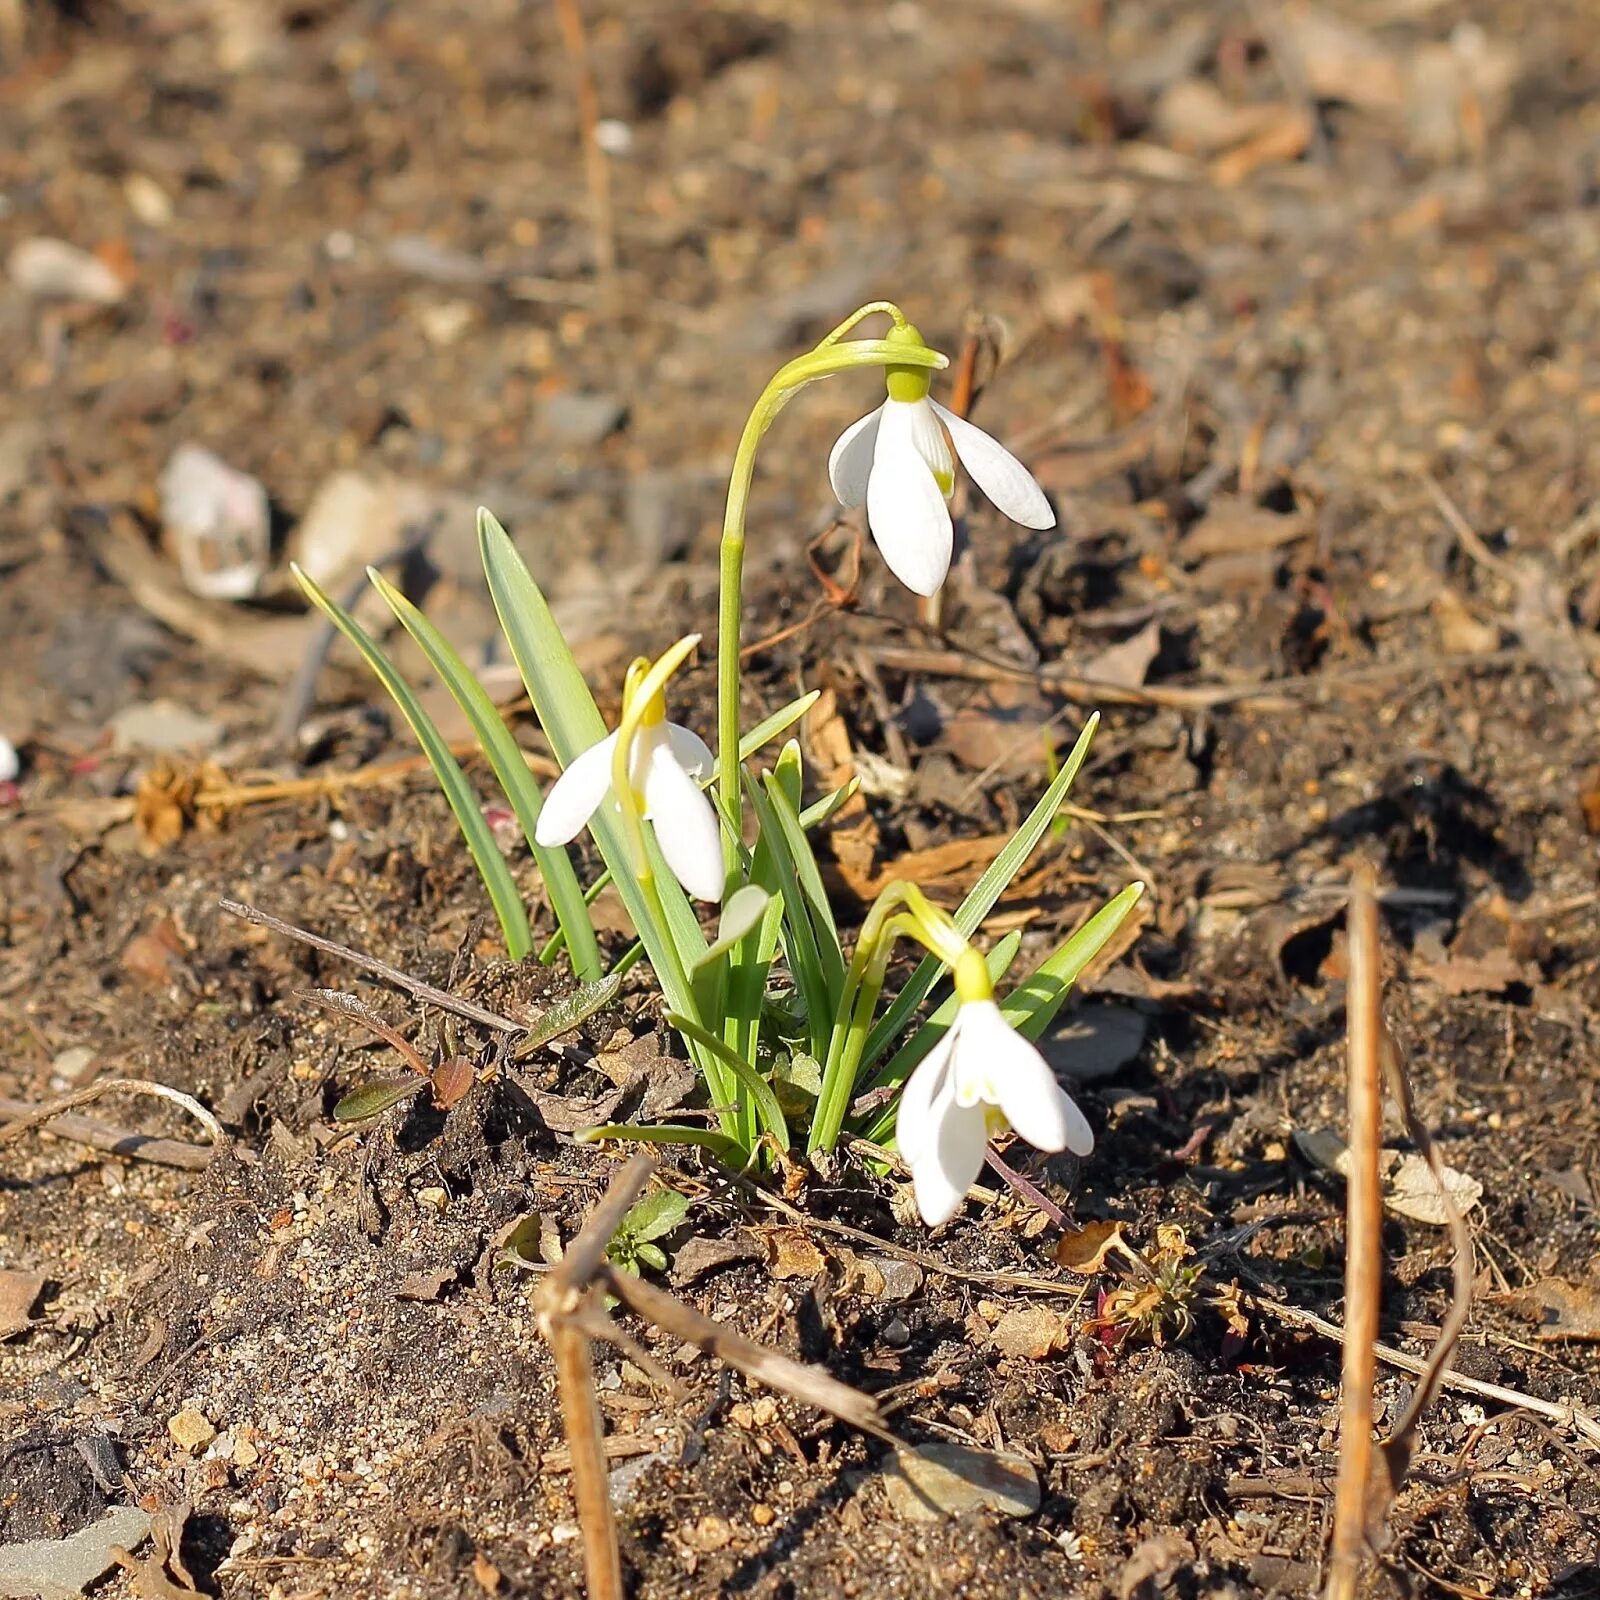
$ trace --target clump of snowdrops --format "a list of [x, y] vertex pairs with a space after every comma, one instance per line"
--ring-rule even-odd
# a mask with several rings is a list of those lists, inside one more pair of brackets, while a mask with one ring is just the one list
[[[588, 1136], [699, 1144], [740, 1165], [786, 1155], [801, 1142], [809, 1153], [830, 1152], [845, 1133], [897, 1151], [911, 1171], [919, 1210], [930, 1226], [952, 1217], [981, 1169], [988, 1141], [1009, 1129], [1042, 1150], [1090, 1153], [1092, 1130], [1035, 1046], [1085, 965], [1108, 941], [1143, 891], [1132, 883], [1001, 996], [1021, 941], [1014, 932], [982, 954], [971, 939], [1056, 817], [1094, 734], [1092, 718], [1033, 811], [952, 915], [933, 905], [913, 882], [890, 881], [867, 911], [851, 949], [840, 934], [811, 842], [854, 791], [852, 784], [809, 801], [799, 744], [790, 738], [764, 769], [754, 760], [798, 722], [817, 696], [809, 694], [740, 729], [740, 628], [746, 509], [759, 447], [783, 406], [805, 385], [872, 368], [887, 388], [884, 402], [842, 432], [827, 463], [832, 487], [844, 506], [865, 505], [869, 530], [893, 574], [919, 595], [933, 595], [946, 579], [952, 552], [951, 496], [958, 462], [1002, 513], [1035, 530], [1055, 525], [1047, 499], [1024, 467], [989, 435], [931, 399], [931, 376], [948, 364], [890, 302], [871, 302], [772, 377], [748, 418], [733, 464], [721, 547], [716, 748], [667, 716], [670, 681], [701, 640], [691, 632], [654, 660], [636, 659], [622, 684], [620, 722], [609, 731], [540, 590], [499, 522], [481, 510], [478, 533], [486, 579], [513, 657], [563, 773], [546, 795], [479, 681], [424, 615], [375, 570], [369, 577], [465, 713], [534, 853], [557, 929], [539, 959], [567, 958], [580, 982], [601, 982], [606, 967], [588, 907], [606, 881], [616, 885], [639, 939], [620, 961], [647, 960], [684, 1048], [705, 1079], [711, 1123], [594, 1128]], [[357, 647], [399, 705], [429, 758], [488, 891], [513, 959], [534, 953], [528, 914], [471, 785], [417, 698], [375, 639], [301, 572], [305, 592]], [[884, 1005], [891, 953], [906, 939], [924, 951], [922, 962]], [[586, 889], [566, 846], [587, 828], [606, 867]], [[846, 337], [875, 312], [893, 324], [883, 338]], [[721, 905], [715, 936], [704, 933], [694, 900]], [[921, 1006], [948, 975], [951, 993], [919, 1021]]]

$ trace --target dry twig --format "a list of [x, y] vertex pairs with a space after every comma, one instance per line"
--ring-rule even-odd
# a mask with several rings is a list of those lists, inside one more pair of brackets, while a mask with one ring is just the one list
[[211, 1112], [189, 1095], [153, 1081], [129, 1078], [106, 1078], [40, 1106], [26, 1110], [0, 1129], [0, 1146], [10, 1143], [31, 1129], [47, 1124], [60, 1115], [97, 1100], [107, 1093], [118, 1092], [159, 1098], [179, 1107], [199, 1122], [212, 1142], [211, 1158], [230, 1147], [228, 1136]]
[[603, 294], [610, 294], [616, 271], [615, 224], [611, 194], [609, 162], [598, 136], [598, 105], [579, 0], [556, 0], [556, 11], [564, 46], [573, 70], [574, 87], [584, 151], [585, 180], [590, 202], [597, 276]]

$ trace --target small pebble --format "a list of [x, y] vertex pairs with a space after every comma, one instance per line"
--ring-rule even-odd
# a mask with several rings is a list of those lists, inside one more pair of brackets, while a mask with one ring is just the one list
[[167, 1427], [169, 1434], [177, 1445], [188, 1453], [195, 1454], [207, 1447], [216, 1437], [217, 1431], [214, 1425], [198, 1407], [186, 1406], [168, 1420]]
[[113, 270], [91, 253], [57, 238], [35, 237], [21, 241], [10, 254], [8, 268], [12, 282], [25, 294], [37, 300], [61, 300], [103, 305], [117, 304], [126, 295], [126, 285]]

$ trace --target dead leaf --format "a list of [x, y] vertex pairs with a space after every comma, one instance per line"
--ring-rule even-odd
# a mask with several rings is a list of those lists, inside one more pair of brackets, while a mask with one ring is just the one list
[[[1439, 1227], [1449, 1226], [1449, 1211], [1427, 1162], [1420, 1154], [1408, 1153], [1402, 1156], [1389, 1174], [1383, 1199], [1388, 1209], [1408, 1219]], [[1443, 1181], [1459, 1212], [1464, 1213], [1481, 1200], [1484, 1188], [1475, 1178], [1446, 1165], [1442, 1170]]]
[[1514, 985], [1535, 986], [1539, 980], [1537, 968], [1515, 959], [1508, 950], [1502, 949], [1479, 956], [1452, 955], [1440, 962], [1414, 962], [1413, 973], [1435, 984], [1449, 994], [1455, 996], [1477, 993], [1499, 993]]
[[1173, 1530], [1154, 1534], [1142, 1540], [1131, 1553], [1118, 1578], [1117, 1589], [1119, 1600], [1137, 1600], [1143, 1596], [1152, 1596], [1164, 1589], [1181, 1569], [1193, 1564], [1197, 1558], [1196, 1549], [1187, 1537]]
[[1600, 837], [1600, 765], [1588, 770], [1579, 780], [1579, 804], [1586, 832], [1592, 837]]
[[1070, 1346], [1073, 1333], [1072, 1323], [1065, 1315], [1044, 1304], [1033, 1304], [1004, 1312], [989, 1336], [989, 1343], [1004, 1355], [1019, 1359], [1042, 1360]]
[[1053, 1068], [1082, 1084], [1110, 1077], [1138, 1056], [1147, 1035], [1148, 1022], [1144, 1013], [1130, 1006], [1091, 1003], [1083, 1005], [1041, 1042], [1041, 1050]]
[[1408, 91], [1406, 73], [1399, 58], [1364, 29], [1305, 3], [1283, 5], [1274, 20], [1284, 47], [1292, 52], [1305, 77], [1307, 88], [1315, 99], [1342, 101], [1368, 111], [1397, 112], [1404, 108]]
[[799, 1227], [774, 1227], [758, 1230], [758, 1236], [766, 1254], [769, 1271], [776, 1279], [814, 1278], [823, 1271], [827, 1260], [816, 1244]]
[[1498, 650], [1501, 642], [1500, 629], [1494, 624], [1478, 620], [1454, 589], [1444, 588], [1435, 598], [1430, 609], [1437, 626], [1440, 648], [1449, 654], [1482, 655]]
[[724, 1266], [753, 1258], [762, 1254], [760, 1247], [742, 1229], [731, 1234], [719, 1236], [693, 1236], [674, 1252], [671, 1265], [671, 1278], [675, 1285], [682, 1286], [695, 1282]]
[[1534, 1337], [1542, 1342], [1556, 1342], [1564, 1340], [1600, 1341], [1600, 1295], [1593, 1284], [1577, 1284], [1561, 1278], [1543, 1278], [1522, 1291], [1504, 1298], [1516, 1309], [1535, 1323]]
[[999, 684], [978, 695], [948, 718], [944, 731], [945, 743], [956, 760], [967, 768], [1013, 776], [1042, 769], [1044, 762], [1043, 732], [1055, 712], [1049, 702], [1026, 685]]
[[411, 1272], [403, 1277], [395, 1292], [397, 1299], [425, 1302], [438, 1301], [446, 1289], [457, 1282], [460, 1273], [453, 1267], [441, 1267], [433, 1269]]
[[432, 1073], [432, 1086], [435, 1103], [440, 1110], [448, 1111], [462, 1100], [472, 1087], [474, 1080], [474, 1072], [471, 1060], [464, 1055], [454, 1055], [440, 1064]]
[[1041, 1494], [1037, 1472], [1024, 1456], [1008, 1453], [1001, 1454], [943, 1442], [896, 1448], [892, 1466], [885, 1470], [883, 1484], [893, 1511], [905, 1520], [927, 1522], [978, 1510], [992, 1511], [1010, 1517], [1028, 1517], [1038, 1510]]
[[0, 1341], [29, 1327], [32, 1321], [31, 1312], [47, 1281], [41, 1274], [16, 1270], [0, 1270]]
[[1280, 103], [1238, 105], [1230, 100], [1209, 79], [1194, 77], [1179, 79], [1164, 90], [1155, 107], [1154, 118], [1157, 129], [1172, 148], [1189, 154], [1214, 155], [1256, 137], [1276, 125], [1285, 107]]
[[1099, 1221], [1085, 1224], [1082, 1228], [1066, 1232], [1055, 1244], [1051, 1254], [1057, 1264], [1078, 1275], [1091, 1276], [1104, 1270], [1107, 1258], [1113, 1250], [1126, 1252], [1127, 1247], [1123, 1238], [1123, 1223], [1119, 1221]]
[[[823, 690], [803, 719], [802, 726], [812, 763], [818, 768], [822, 785], [829, 790], [842, 787], [857, 775], [852, 745], [847, 724], [839, 710], [836, 692], [829, 688]], [[844, 819], [860, 816], [866, 809], [865, 801], [859, 792], [841, 806], [838, 816]]]
[[123, 971], [155, 986], [164, 987], [178, 981], [185, 970], [186, 943], [172, 917], [163, 917], [147, 931], [136, 935], [125, 945], [119, 958], [119, 965]]
[[1177, 556], [1186, 561], [1225, 555], [1267, 552], [1304, 537], [1308, 530], [1307, 519], [1299, 512], [1283, 513], [1274, 512], [1240, 496], [1220, 494], [1213, 497], [1204, 516], [1187, 530], [1177, 545]]
[[1143, 686], [1150, 667], [1158, 655], [1161, 647], [1161, 628], [1158, 620], [1153, 619], [1137, 632], [1094, 656], [1084, 665], [1083, 675], [1090, 680], [1129, 689], [1136, 689]]

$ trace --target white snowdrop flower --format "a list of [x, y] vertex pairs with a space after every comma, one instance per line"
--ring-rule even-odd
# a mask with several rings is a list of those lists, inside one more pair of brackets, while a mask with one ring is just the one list
[[952, 1218], [981, 1169], [988, 1138], [1008, 1126], [1039, 1150], [1089, 1155], [1094, 1135], [1082, 1113], [1061, 1086], [1038, 1050], [1007, 1023], [993, 999], [970, 999], [961, 1004], [948, 1031], [906, 1082], [898, 1107], [896, 1134], [897, 1147], [911, 1170], [918, 1207], [925, 1222], [932, 1227]]
[[945, 581], [952, 554], [952, 524], [946, 502], [954, 491], [957, 457], [984, 494], [1010, 519], [1032, 529], [1053, 528], [1056, 518], [1037, 482], [1021, 463], [985, 432], [931, 399], [928, 372], [920, 368], [887, 368], [888, 398], [880, 407], [847, 428], [834, 445], [829, 460], [829, 479], [840, 502], [848, 508], [866, 503], [869, 528], [892, 572], [912, 591], [928, 597]]
[[652, 823], [665, 861], [686, 891], [701, 900], [716, 901], [722, 898], [725, 880], [721, 834], [715, 811], [699, 784], [714, 766], [711, 750], [692, 730], [667, 721], [661, 692], [651, 693], [642, 708], [633, 706], [636, 687], [650, 664], [636, 661], [628, 676], [622, 727], [576, 757], [546, 795], [535, 830], [537, 843], [551, 848], [570, 842], [607, 801], [621, 809], [613, 788], [617, 742], [633, 727], [627, 767], [633, 803], [642, 817]]

